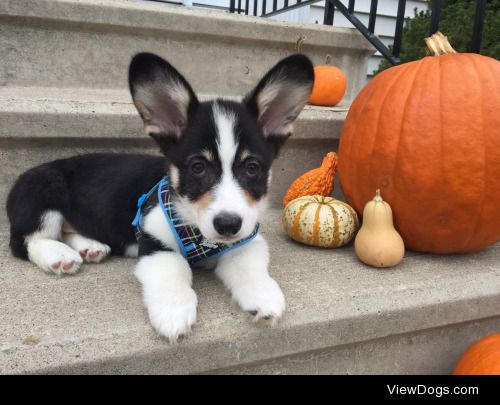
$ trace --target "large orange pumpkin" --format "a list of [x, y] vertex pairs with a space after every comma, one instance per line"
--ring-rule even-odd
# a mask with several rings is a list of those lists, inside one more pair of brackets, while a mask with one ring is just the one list
[[479, 340], [469, 347], [459, 360], [453, 372], [456, 375], [500, 375], [500, 334], [494, 334]]
[[309, 98], [309, 103], [314, 105], [325, 106], [334, 106], [339, 103], [345, 94], [346, 88], [346, 78], [343, 72], [338, 67], [323, 65], [314, 67], [314, 83], [312, 92]]
[[[347, 201], [361, 215], [365, 203], [372, 198], [373, 191], [380, 188], [386, 201], [393, 207], [395, 224], [407, 247], [413, 250], [438, 253], [454, 253], [474, 251], [500, 240], [500, 62], [482, 55], [453, 53], [425, 57], [420, 60], [393, 67], [379, 74], [364, 87], [351, 106], [342, 132], [339, 149], [339, 179]], [[438, 53], [454, 52], [443, 36], [428, 44]]]

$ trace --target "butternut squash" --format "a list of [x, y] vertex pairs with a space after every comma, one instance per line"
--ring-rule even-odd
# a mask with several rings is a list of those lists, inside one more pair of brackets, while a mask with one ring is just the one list
[[355, 252], [358, 258], [363, 262], [368, 265], [381, 268], [394, 266], [401, 262], [404, 256], [405, 249], [403, 240], [394, 227], [393, 222], [392, 210], [389, 204], [383, 200], [380, 194], [380, 190], [377, 190], [374, 198], [365, 205], [363, 213], [363, 223], [355, 239]]

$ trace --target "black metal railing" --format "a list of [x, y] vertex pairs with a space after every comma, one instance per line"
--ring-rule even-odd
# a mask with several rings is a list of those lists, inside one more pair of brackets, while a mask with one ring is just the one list
[[242, 0], [229, 0], [229, 12], [263, 17], [269, 17], [284, 13], [316, 3], [323, 1], [321, 0], [245, 0], [245, 4], [243, 4]]
[[[355, 15], [355, 0], [344, 1], [340, 0], [325, 0], [323, 24], [328, 25], [333, 25], [334, 21], [335, 10], [339, 11], [391, 64], [395, 65], [400, 63], [399, 57], [401, 50], [402, 37], [405, 18], [406, 0], [398, 0], [398, 5], [393, 46], [388, 47], [374, 34], [377, 16], [378, 0], [371, 0], [368, 22], [368, 27]], [[229, 0], [229, 12], [265, 17], [273, 16], [316, 3], [322, 0], [268, 0], [244, 0], [244, 5], [242, 0]], [[471, 52], [479, 53], [481, 42], [487, 0], [476, 0], [476, 8], [470, 48]], [[431, 8], [431, 20], [429, 30], [430, 36], [438, 31], [441, 7], [441, 0], [433, 0]]]

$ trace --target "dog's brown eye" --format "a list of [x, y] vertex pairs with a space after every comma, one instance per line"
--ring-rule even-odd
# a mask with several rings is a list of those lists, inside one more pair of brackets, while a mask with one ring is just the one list
[[260, 173], [260, 166], [257, 161], [252, 160], [248, 160], [245, 164], [246, 175], [251, 178], [257, 178]]
[[206, 170], [206, 166], [204, 162], [202, 161], [195, 161], [191, 166], [191, 170], [194, 175], [197, 176], [202, 176], [205, 174]]

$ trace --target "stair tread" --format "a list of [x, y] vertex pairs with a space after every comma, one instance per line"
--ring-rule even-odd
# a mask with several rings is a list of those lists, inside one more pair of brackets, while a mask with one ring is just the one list
[[[65, 137], [81, 137], [83, 133], [87, 137], [142, 137], [142, 126], [136, 110], [132, 103], [128, 90], [114, 89], [66, 88], [34, 87], [0, 87], [0, 116], [5, 125], [0, 128], [0, 137], [31, 137], [35, 132], [39, 137], [48, 136], [57, 136], [57, 131], [62, 130]], [[326, 107], [306, 105], [298, 119], [297, 126], [303, 126], [308, 129], [304, 131], [297, 131], [297, 138], [338, 138], [340, 132], [335, 129], [342, 125], [350, 105], [341, 104], [334, 107]], [[96, 131], [90, 130], [84, 126], [93, 124], [89, 122], [89, 118], [101, 120], [105, 133], [101, 132], [98, 126]], [[239, 98], [228, 96], [199, 95], [200, 100], [208, 100], [218, 97], [235, 100]], [[316, 122], [320, 129], [331, 124], [332, 131], [316, 130], [311, 133], [310, 126]], [[81, 131], [73, 130], [76, 125], [83, 126]], [[35, 131], [31, 128], [36, 130], [38, 125], [41, 131]], [[75, 116], [80, 117], [76, 121]], [[106, 131], [109, 126], [111, 130]]]
[[[83, 105], [90, 104], [102, 104], [107, 106], [112, 105], [123, 105], [130, 106], [135, 113], [129, 91], [125, 89], [103, 89], [81, 88], [27, 87], [0, 87], [0, 101], [1, 111], [17, 111], [22, 110], [26, 106], [43, 108], [43, 103], [47, 104], [64, 107], [68, 108], [68, 103], [75, 103]], [[309, 112], [314, 111], [326, 113], [331, 112], [340, 113], [347, 112], [349, 108], [348, 104], [341, 103], [332, 107], [324, 106], [306, 105], [304, 111]], [[240, 99], [240, 97], [220, 95], [222, 96], [201, 94], [199, 96], [200, 100], [208, 100], [216, 98], [220, 98], [234, 100]], [[34, 104], [25, 104], [30, 102]], [[126, 111], [130, 111], [128, 107]]]
[[194, 286], [199, 298], [198, 321], [190, 337], [173, 346], [160, 339], [152, 329], [141, 301], [140, 288], [133, 276], [134, 259], [113, 258], [101, 265], [85, 265], [77, 276], [59, 278], [48, 276], [30, 264], [10, 257], [6, 232], [0, 233], [0, 285], [4, 293], [0, 305], [0, 372], [7, 373], [54, 371], [138, 373], [152, 372], [175, 373], [199, 372], [259, 361], [266, 359], [479, 319], [497, 315], [500, 302], [500, 243], [474, 254], [438, 256], [408, 252], [402, 264], [393, 269], [378, 270], [362, 265], [355, 257], [352, 246], [334, 250], [311, 248], [290, 241], [282, 230], [279, 210], [271, 210], [261, 228], [271, 247], [271, 273], [283, 288], [288, 308], [284, 319], [276, 328], [260, 329], [251, 322], [248, 316], [231, 305], [229, 295], [215, 278], [212, 271], [195, 270]]

